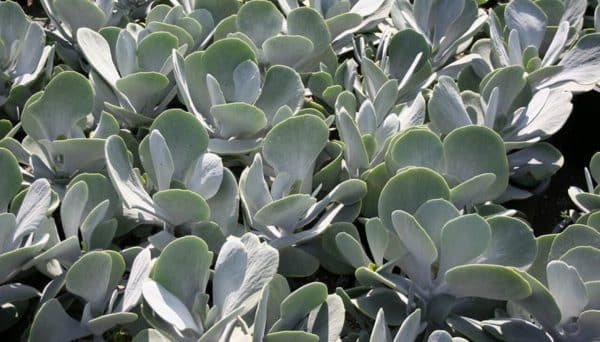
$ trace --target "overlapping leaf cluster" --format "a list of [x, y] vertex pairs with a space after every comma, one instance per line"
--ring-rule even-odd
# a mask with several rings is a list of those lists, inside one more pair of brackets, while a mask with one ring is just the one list
[[594, 156], [586, 173], [587, 191], [573, 187], [568, 191], [579, 211], [574, 224], [555, 234], [535, 237], [527, 221], [502, 203], [542, 193], [563, 163], [561, 152], [545, 141], [562, 127], [572, 112], [572, 95], [600, 87], [600, 7], [584, 0], [515, 0], [489, 7], [476, 0], [183, 0], [179, 1], [43, 0], [40, 5], [48, 20], [35, 21], [16, 2], [0, 1], [0, 331], [32, 341], [110, 340], [161, 341], [591, 341], [600, 338], [600, 188], [600, 155]]

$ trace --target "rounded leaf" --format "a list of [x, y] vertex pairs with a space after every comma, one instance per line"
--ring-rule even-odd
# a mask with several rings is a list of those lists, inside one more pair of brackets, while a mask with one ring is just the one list
[[[23, 129], [30, 137], [37, 141], [44, 139], [52, 141], [65, 137], [83, 137], [82, 128], [76, 127], [77, 123], [92, 111], [94, 103], [94, 94], [89, 81], [79, 73], [71, 71], [66, 71], [58, 74], [49, 82], [44, 91], [39, 93], [38, 97], [33, 97], [28, 101], [23, 109], [22, 118]], [[72, 132], [77, 132], [75, 136]]]
[[432, 199], [443, 199], [448, 200], [450, 197], [450, 191], [444, 178], [435, 172], [429, 169], [421, 167], [411, 167], [400, 172], [389, 180], [384, 187], [379, 197], [378, 208], [379, 216], [387, 227], [392, 228], [391, 217], [393, 211], [398, 210], [402, 210], [410, 214], [412, 214], [424, 203]]
[[[263, 156], [268, 163], [279, 173], [285, 172], [290, 175], [292, 179], [304, 181], [308, 177], [312, 177], [313, 165], [319, 155], [326, 145], [328, 140], [329, 134], [328, 128], [322, 120], [315, 116], [309, 114], [292, 117], [285, 120], [274, 126], [264, 139], [263, 152]], [[307, 192], [313, 189], [303, 189]]]
[[510, 268], [498, 265], [478, 264], [469, 264], [455, 267], [446, 272], [445, 278], [448, 284], [450, 293], [458, 297], [478, 297], [497, 300], [517, 300], [526, 298], [531, 294], [532, 290], [527, 280], [516, 271]]
[[281, 31], [284, 17], [272, 2], [260, 0], [248, 2], [241, 7], [238, 12], [236, 18], [236, 22], [239, 30], [251, 38], [256, 46], [261, 46], [264, 41], [269, 38], [276, 35]]
[[501, 195], [507, 188], [509, 172], [504, 143], [501, 137], [492, 130], [482, 126], [465, 126], [457, 129], [450, 133], [443, 141], [446, 166], [446, 172], [460, 182], [468, 180], [475, 176], [486, 173], [493, 173], [496, 177], [495, 181], [477, 202], [481, 203], [485, 201], [494, 199]]
[[234, 72], [238, 65], [245, 61], [250, 60], [256, 63], [257, 59], [253, 49], [246, 43], [242, 40], [237, 38], [225, 38], [214, 43], [206, 50], [202, 56], [202, 62], [205, 74], [210, 74], [217, 80], [226, 99], [231, 99], [235, 97], [235, 89]]
[[[175, 168], [173, 176], [176, 180], [183, 181], [186, 171], [190, 168], [200, 155], [204, 153], [208, 146], [209, 137], [205, 129], [198, 119], [189, 113], [179, 109], [169, 109], [160, 114], [151, 125], [150, 130], [158, 130], [164, 138], [172, 154], [173, 161]], [[141, 145], [145, 145], [144, 140]]]
[[210, 210], [205, 200], [199, 195], [192, 191], [177, 189], [167, 189], [154, 194], [152, 198], [157, 205], [167, 213], [169, 221], [168, 223], [174, 226], [180, 225], [186, 223], [192, 223], [207, 220], [210, 216]]
[[428, 129], [416, 128], [407, 131], [392, 140], [385, 158], [385, 162], [389, 172], [392, 174], [405, 167], [410, 166], [420, 166], [429, 168], [438, 171], [442, 169], [444, 155], [444, 151], [442, 143], [439, 137]]
[[212, 254], [209, 250], [205, 242], [199, 238], [194, 236], [187, 236], [175, 240], [168, 244], [163, 250], [154, 265], [152, 274], [152, 278], [184, 303], [191, 311], [195, 296], [199, 293], [204, 293], [208, 282], [210, 269], [209, 268], [212, 262]]
[[98, 251], [93, 251], [86, 254], [76, 261], [69, 269], [66, 276], [66, 287], [68, 291], [81, 297], [92, 304], [92, 306], [100, 304], [104, 300], [107, 293], [110, 280], [112, 265], [112, 257], [106, 253]]

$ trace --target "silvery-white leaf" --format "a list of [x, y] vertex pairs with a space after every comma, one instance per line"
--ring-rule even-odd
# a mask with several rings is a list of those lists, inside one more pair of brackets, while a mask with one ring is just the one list
[[3, 253], [13, 249], [16, 243], [13, 240], [14, 232], [16, 228], [16, 224], [15, 217], [12, 213], [0, 213], [0, 225], [4, 228], [0, 232], [0, 253]]
[[143, 296], [145, 300], [156, 314], [161, 318], [172, 325], [176, 328], [181, 331], [188, 329], [199, 333], [200, 329], [193, 317], [184, 304], [176, 297], [155, 281], [151, 280], [146, 280], [143, 285], [142, 290]]
[[213, 106], [223, 104], [227, 103], [226, 102], [223, 92], [218, 81], [215, 77], [210, 74], [207, 74], [206, 79], [206, 83], [208, 90], [211, 105]]
[[48, 49], [50, 48], [43, 45], [44, 39], [44, 32], [38, 23], [31, 23], [24, 36], [22, 43], [23, 45], [22, 52], [17, 59], [13, 71], [17, 76], [14, 81], [15, 83], [24, 85], [34, 80], [41, 70], [48, 56]]
[[83, 217], [83, 211], [87, 203], [88, 197], [88, 189], [87, 185], [84, 181], [80, 181], [70, 186], [64, 197], [60, 208], [61, 220], [65, 237], [77, 236], [78, 229]]
[[34, 297], [38, 297], [42, 294], [38, 290], [33, 287], [24, 284], [17, 283], [8, 284], [0, 285], [0, 303], [10, 303], [29, 299]]
[[583, 17], [586, 11], [588, 5], [588, 1], [584, 0], [566, 0], [565, 3], [565, 9], [562, 16], [560, 20], [563, 21], [567, 21], [579, 31], [582, 27], [583, 21]]
[[243, 306], [243, 312], [250, 310], [257, 304], [262, 288], [272, 279], [277, 270], [279, 260], [277, 250], [265, 243], [260, 241], [254, 234], [248, 233], [241, 238], [230, 237], [222, 247], [215, 265], [215, 272], [213, 280], [213, 294], [214, 302], [218, 309], [221, 317], [225, 316]]
[[317, 309], [310, 312], [307, 323], [307, 330], [312, 333], [318, 336], [320, 341], [335, 342], [339, 340], [345, 321], [345, 310], [343, 301], [337, 294], [327, 295], [327, 300]]
[[292, 117], [294, 114], [294, 112], [289, 106], [285, 105], [281, 107], [277, 111], [273, 117], [272, 124], [273, 125], [275, 125], [283, 121], [288, 118]]
[[570, 318], [578, 317], [585, 307], [588, 301], [586, 289], [584, 284], [575, 268], [561, 261], [554, 260], [547, 264], [547, 272], [548, 288], [560, 308], [562, 316], [561, 322], [567, 322]]
[[81, 224], [80, 230], [81, 230], [83, 241], [85, 241], [87, 245], [87, 248], [92, 248], [91, 244], [93, 235], [95, 231], [106, 218], [106, 214], [109, 207], [110, 202], [108, 199], [103, 201], [93, 208]]
[[156, 185], [159, 191], [169, 189], [174, 170], [174, 164], [171, 152], [162, 134], [158, 130], [154, 130], [150, 133], [149, 146], [152, 162], [153, 169], [157, 184]]
[[[232, 235], [240, 236], [242, 232], [242, 226], [238, 223], [239, 219], [239, 210], [240, 194], [236, 178], [232, 172], [225, 167], [222, 181], [218, 191], [213, 197], [207, 200], [207, 203], [210, 209], [210, 220], [217, 224], [225, 236]], [[218, 235], [219, 231], [214, 233]]]
[[426, 104], [425, 99], [422, 94], [418, 94], [412, 103], [408, 104], [404, 107], [402, 109], [398, 115], [400, 126], [402, 130], [415, 126], [421, 125], [425, 122]]
[[134, 260], [125, 289], [121, 306], [121, 311], [128, 311], [134, 307], [139, 301], [142, 295], [142, 288], [150, 273], [151, 267], [151, 255], [149, 247], [140, 251]]
[[312, 173], [314, 168], [314, 164], [320, 154], [325, 147], [329, 138], [329, 131], [327, 125], [319, 118], [313, 115], [299, 115], [290, 118], [273, 127], [267, 134], [264, 140], [262, 154], [266, 161], [274, 168], [276, 172], [285, 172], [291, 175], [295, 179], [301, 181], [300, 192], [307, 193], [312, 190]]
[[430, 19], [434, 19], [430, 23], [429, 27], [433, 34], [432, 41], [437, 42], [443, 39], [450, 29], [450, 27], [458, 17], [459, 17], [465, 6], [466, 0], [438, 0], [433, 2], [431, 10]]
[[385, 318], [385, 314], [383, 308], [379, 308], [371, 334], [369, 342], [391, 342], [392, 339], [390, 330], [387, 326], [387, 323]]
[[398, 96], [398, 89], [399, 85], [397, 80], [392, 79], [383, 84], [374, 100], [373, 104], [375, 109], [375, 113], [377, 118], [377, 126], [384, 120], [386, 114], [388, 114], [395, 104]]
[[255, 214], [254, 219], [257, 222], [266, 226], [273, 226], [278, 228], [285, 235], [291, 234], [298, 227], [302, 225], [300, 223], [305, 215], [314, 204], [317, 199], [305, 194], [291, 194], [268, 204], [262, 208]]
[[345, 206], [343, 204], [339, 204], [329, 209], [325, 213], [320, 219], [311, 229], [302, 231], [289, 236], [284, 237], [271, 241], [271, 246], [280, 249], [311, 240], [324, 232], [328, 228], [335, 218], [343, 208]]
[[118, 36], [116, 44], [116, 63], [118, 68], [121, 75], [126, 76], [136, 71], [137, 67], [137, 58], [136, 54], [137, 44], [134, 37], [129, 31], [125, 30], [121, 30]]
[[518, 31], [516, 29], [512, 29], [509, 34], [508, 43], [508, 49], [509, 59], [512, 65], [518, 65], [522, 64], [523, 51], [522, 49]]
[[571, 102], [572, 96], [570, 92], [558, 89], [552, 90], [546, 88], [541, 90], [534, 94], [529, 104], [525, 110], [521, 115], [525, 118], [523, 123], [513, 126], [517, 128], [513, 134], [503, 136], [506, 141], [514, 140], [523, 141], [533, 138], [539, 138], [543, 139], [550, 136], [555, 133], [564, 125], [572, 111], [573, 106]]
[[490, 129], [494, 129], [495, 122], [498, 109], [499, 95], [499, 88], [495, 87], [490, 94], [487, 105], [485, 109], [484, 121], [484, 125]]
[[257, 211], [273, 200], [270, 193], [266, 182], [264, 178], [263, 165], [261, 155], [257, 153], [254, 158], [253, 162], [250, 167], [244, 170], [241, 175], [239, 183], [240, 193], [240, 197], [244, 208], [247, 212], [248, 216], [252, 219]]
[[198, 159], [192, 168], [186, 173], [185, 182], [188, 189], [196, 192], [206, 199], [212, 198], [218, 191], [221, 185], [223, 178], [224, 167], [221, 159], [218, 155], [211, 153], [203, 153]]
[[447, 134], [457, 128], [472, 124], [471, 121], [460, 96], [458, 87], [450, 77], [442, 76], [435, 87], [428, 107], [430, 119], [437, 129], [443, 134]]
[[89, 331], [83, 327], [80, 323], [67, 314], [58, 300], [53, 298], [48, 301], [41, 306], [32, 324], [29, 334], [29, 341], [36, 342], [48, 341], [53, 342], [70, 341], [79, 339], [89, 335]]
[[491, 11], [489, 24], [490, 30], [490, 41], [494, 51], [497, 55], [497, 57], [501, 65], [506, 66], [510, 64], [508, 53], [504, 45], [502, 37], [502, 31], [500, 25], [499, 19], [493, 10]]
[[130, 162], [127, 149], [123, 139], [118, 136], [112, 136], [106, 141], [105, 150], [105, 154], [108, 173], [113, 184], [120, 196], [126, 208], [134, 211], [130, 214], [140, 215], [146, 220], [152, 222], [162, 217], [164, 222], [166, 222], [165, 215], [154, 205], [154, 201], [145, 190], [138, 175], [133, 170]]
[[478, 74], [480, 73], [485, 75], [491, 72], [491, 68], [485, 58], [479, 54], [479, 51], [472, 49], [470, 54], [466, 55], [455, 61], [445, 66], [436, 73], [439, 75], [448, 76], [454, 79], [457, 79], [460, 72], [466, 68], [470, 66], [474, 68]]
[[386, 0], [358, 0], [354, 5], [351, 10], [352, 13], [356, 13], [364, 17], [370, 16], [386, 2]]
[[265, 334], [265, 330], [267, 322], [267, 312], [269, 301], [270, 288], [270, 284], [265, 284], [262, 290], [261, 295], [261, 299], [257, 307], [253, 331], [253, 337], [252, 342], [262, 342]]
[[444, 330], [436, 330], [428, 337], [427, 342], [454, 342], [465, 341], [465, 342], [468, 340], [460, 339], [454, 339], [451, 334]]
[[379, 126], [375, 132], [375, 140], [377, 144], [377, 152], [373, 158], [372, 156], [370, 165], [372, 166], [376, 165], [381, 162], [386, 150], [385, 148], [387, 140], [394, 134], [406, 127], [402, 127], [401, 118], [397, 115], [392, 114], [387, 116], [383, 123]]
[[196, 107], [193, 101], [187, 82], [185, 74], [185, 63], [183, 57], [179, 54], [177, 50], [173, 50], [172, 55], [173, 72], [179, 93], [188, 110], [197, 118], [208, 131], [213, 132], [213, 128], [209, 125]]
[[238, 65], [234, 70], [233, 77], [235, 88], [234, 97], [233, 101], [244, 102], [252, 104], [257, 100], [260, 93], [261, 81], [260, 72], [257, 65], [252, 60], [248, 60]]
[[416, 339], [423, 329], [423, 325], [421, 323], [421, 309], [417, 309], [409, 315], [403, 322], [394, 338], [393, 342], [412, 341]]
[[374, 106], [370, 100], [364, 101], [356, 114], [356, 121], [359, 129], [362, 134], [368, 133], [372, 133], [377, 126], [377, 118]]
[[519, 33], [519, 39], [521, 43], [521, 48], [524, 49], [529, 46], [533, 46], [537, 48], [540, 46], [545, 34], [547, 22], [546, 14], [534, 2], [527, 0], [515, 0], [510, 2], [505, 11], [505, 18], [507, 25], [511, 30], [514, 29]]
[[13, 242], [16, 241], [37, 228], [42, 219], [46, 217], [46, 213], [50, 205], [51, 197], [51, 190], [49, 182], [45, 179], [39, 179], [32, 183], [20, 207], [16, 217], [16, 223], [17, 227], [13, 237]]
[[108, 113], [103, 111], [101, 114], [99, 122], [96, 128], [91, 135], [91, 137], [99, 139], [105, 139], [112, 135], [118, 134], [120, 127], [118, 122], [112, 115]]
[[77, 31], [77, 41], [83, 53], [88, 61], [111, 86], [115, 85], [120, 76], [113, 63], [109, 45], [105, 39], [98, 33], [88, 28], [84, 27]]
[[288, 173], [284, 172], [280, 172], [273, 180], [271, 186], [271, 195], [273, 200], [281, 199], [289, 193], [295, 181]]
[[[300, 75], [294, 69], [281, 65], [274, 65], [268, 69], [264, 77], [263, 87], [259, 97], [256, 101], [255, 105], [265, 113], [270, 124], [273, 126], [275, 125], [272, 120], [279, 109], [284, 106], [289, 107], [294, 114], [301, 108], [305, 100], [304, 95], [305, 90]], [[285, 37], [283, 36], [275, 36], [278, 37]], [[301, 38], [297, 36], [294, 38]]]
[[567, 90], [572, 91], [585, 91], [593, 88], [600, 78], [600, 33], [593, 33], [583, 36], [577, 43], [577, 44], [566, 53], [559, 64], [560, 68], [545, 68], [535, 73], [541, 73], [534, 78], [531, 82], [535, 85], [536, 89], [540, 89], [550, 87], [563, 87]]
[[542, 61], [542, 66], [546, 66], [553, 65], [558, 59], [564, 48], [567, 41], [568, 36], [569, 32], [569, 24], [566, 20], [560, 23], [560, 24], [546, 52]]
[[425, 0], [423, 1], [419, 1], [415, 2], [413, 6], [413, 10], [415, 21], [421, 32], [428, 32], [430, 24], [430, 15], [432, 7], [434, 0]]
[[369, 157], [366, 149], [362, 141], [359, 131], [351, 117], [345, 111], [344, 110], [336, 115], [337, 128], [341, 139], [344, 143], [344, 155], [348, 170], [352, 178], [353, 177], [358, 177], [361, 171], [369, 167]]

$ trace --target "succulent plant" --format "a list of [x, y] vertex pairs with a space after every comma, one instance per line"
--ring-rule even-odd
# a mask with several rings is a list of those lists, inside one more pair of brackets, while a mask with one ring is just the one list
[[[105, 250], [103, 251], [92, 251], [85, 254], [70, 267], [58, 286], [64, 286], [69, 293], [75, 296], [84, 303], [83, 311], [79, 320], [72, 318], [57, 299], [49, 299], [42, 304], [33, 322], [29, 336], [29, 341], [46, 341], [50, 335], [53, 340], [60, 341], [74, 340], [91, 335], [99, 338], [107, 331], [118, 325], [128, 324], [138, 319], [138, 314], [122, 309], [127, 309], [116, 304], [120, 294], [118, 287], [122, 280], [126, 265], [122, 256], [116, 251]], [[128, 288], [120, 299], [124, 302], [139, 300], [139, 290], [132, 294], [133, 289], [128, 282]], [[150, 256], [148, 251], [140, 253], [140, 268], [150, 269]], [[131, 273], [145, 271], [136, 269]], [[132, 300], [131, 296], [138, 296]]]
[[325, 20], [333, 39], [333, 46], [337, 53], [341, 53], [346, 52], [353, 48], [353, 34], [358, 32], [363, 33], [372, 32], [377, 25], [383, 22], [389, 15], [393, 1], [389, 0], [352, 0], [316, 1], [278, 0], [278, 4], [286, 15], [303, 5], [307, 7], [315, 9]]
[[[41, 74], [45, 72], [46, 68], [51, 67], [53, 56], [53, 47], [45, 45], [45, 34], [43, 28], [37, 23], [30, 20], [19, 5], [12, 1], [1, 1], [0, 6], [0, 107], [8, 105], [21, 107], [24, 101], [31, 94], [29, 86], [38, 79]], [[16, 115], [12, 113], [15, 119]]]
[[[284, 120], [275, 126], [266, 136], [261, 154], [256, 154], [252, 165], [243, 171], [240, 178], [240, 196], [244, 212], [244, 217], [247, 225], [270, 241], [272, 246], [282, 249], [293, 246], [300, 246], [323, 233], [337, 217], [355, 217], [360, 209], [360, 201], [366, 193], [365, 183], [360, 180], [346, 180], [324, 194], [320, 200], [316, 199], [320, 189], [320, 184], [312, 184], [313, 173], [317, 159], [327, 143], [328, 131], [322, 120], [313, 115], [301, 115]], [[282, 257], [296, 257], [300, 250], [290, 255], [282, 252]], [[296, 148], [300, 144], [304, 145], [301, 150]], [[269, 175], [269, 184], [264, 175]], [[311, 271], [296, 271], [303, 274]], [[298, 265], [299, 270], [306, 265]], [[264, 166], [263, 157], [268, 164]], [[318, 222], [312, 223], [319, 217]]]
[[566, 90], [545, 88], [538, 91], [532, 89], [526, 72], [521, 66], [511, 66], [496, 70], [480, 84], [480, 94], [470, 91], [460, 92], [459, 88], [450, 77], [441, 77], [433, 90], [428, 109], [431, 127], [440, 134], [445, 135], [462, 126], [474, 124], [487, 127], [496, 131], [503, 139], [509, 161], [511, 184], [502, 199], [525, 198], [547, 186], [549, 179], [562, 167], [563, 159], [559, 151], [549, 144], [543, 141], [555, 133], [564, 125], [572, 111], [572, 94]]
[[[34, 287], [20, 283], [8, 283], [24, 271], [34, 267], [50, 276], [59, 275], [63, 272], [58, 262], [69, 264], [80, 255], [79, 248], [77, 240], [59, 242], [54, 220], [46, 216], [51, 209], [51, 191], [49, 183], [44, 179], [38, 179], [25, 190], [15, 197], [11, 206], [11, 212], [6, 212], [5, 207], [0, 213], [0, 225], [2, 232], [0, 255], [0, 295], [3, 304], [0, 312], [3, 318], [0, 330], [4, 330], [17, 322], [24, 313], [29, 299], [41, 296], [40, 292]], [[4, 169], [7, 173], [7, 178], [1, 188], [4, 202], [17, 193], [21, 182], [16, 182], [20, 176], [15, 158], [6, 149], [0, 149], [0, 156]]]
[[57, 51], [64, 61], [77, 68], [80, 58], [80, 50], [77, 41], [77, 33], [80, 28], [87, 28], [96, 31], [106, 27], [123, 25], [134, 18], [145, 12], [151, 4], [152, 0], [122, 0], [118, 1], [110, 0], [105, 1], [89, 0], [41, 0], [41, 4], [52, 25], [49, 32], [57, 42]]
[[280, 340], [299, 339], [303, 341], [325, 341], [332, 342], [339, 341], [345, 318], [345, 309], [342, 301], [336, 294], [328, 295], [327, 288], [324, 284], [315, 282], [306, 284], [291, 293], [284, 278], [277, 276], [263, 288], [262, 297], [257, 307], [252, 330], [248, 329], [239, 329], [233, 333], [230, 339], [244, 341], [255, 341], [276, 339]]
[[[9, 212], [4, 212], [0, 215], [2, 222], [3, 235], [2, 242], [2, 252], [0, 256], [2, 269], [0, 275], [0, 282], [4, 284], [21, 271], [36, 264], [36, 259], [49, 241], [53, 222], [46, 216], [51, 204], [51, 190], [47, 180], [41, 179], [33, 183], [28, 189], [18, 208], [11, 208], [16, 214]], [[12, 157], [6, 156], [9, 152], [1, 149], [3, 162]], [[13, 206], [18, 204], [13, 202]]]
[[[239, 238], [230, 236], [223, 246], [216, 261], [212, 283], [212, 296], [206, 293], [212, 259], [212, 254], [205, 243], [197, 237], [184, 237], [173, 241], [164, 249], [152, 268], [149, 279], [143, 282], [142, 287], [143, 302], [142, 313], [148, 322], [166, 336], [178, 340], [227, 341], [232, 333], [233, 327], [241, 323], [240, 318], [255, 308], [260, 301], [263, 288], [267, 286], [276, 273], [278, 262], [277, 251], [266, 243], [262, 243], [253, 234], [247, 234]], [[175, 263], [179, 263], [181, 267], [171, 267]], [[209, 308], [209, 298], [213, 304]]]
[[78, 242], [80, 234], [82, 247], [86, 250], [104, 249], [109, 248], [114, 237], [128, 231], [134, 223], [126, 222], [123, 218], [123, 212], [121, 202], [109, 179], [101, 173], [83, 173], [73, 178], [68, 186], [60, 208], [60, 215], [65, 238], [73, 238]]
[[121, 125], [133, 128], [149, 126], [154, 118], [163, 111], [176, 94], [175, 82], [171, 74], [173, 67], [171, 56], [173, 49], [185, 54], [194, 51], [201, 46], [205, 38], [201, 24], [192, 14], [186, 15], [181, 7], [170, 7], [163, 5], [152, 8], [148, 15], [145, 27], [132, 23], [123, 29], [113, 28], [106, 28], [98, 32], [85, 28], [80, 29], [77, 34], [78, 45], [92, 68], [90, 76], [96, 95], [96, 104], [94, 111], [96, 117], [104, 109], [117, 118]]
[[258, 149], [266, 131], [278, 122], [298, 113], [304, 101], [304, 88], [299, 75], [291, 68], [280, 65], [272, 66], [264, 73], [260, 71], [255, 53], [247, 43], [238, 38], [225, 38], [214, 43], [204, 51], [191, 54], [185, 60], [177, 54], [173, 54], [173, 63], [180, 96], [188, 109], [192, 113], [203, 123], [210, 134], [209, 151], [221, 154], [244, 154]]
[[61, 198], [64, 194], [65, 187], [73, 177], [80, 173], [87, 172], [94, 172], [106, 168], [103, 153], [105, 140], [102, 131], [111, 131], [118, 134], [118, 125], [112, 123], [113, 119], [108, 115], [104, 115], [96, 130], [90, 132], [88, 120], [93, 108], [94, 98], [93, 90], [88, 80], [77, 72], [67, 71], [59, 74], [50, 81], [44, 90], [37, 93], [30, 97], [23, 108], [21, 125], [27, 135], [21, 143], [9, 136], [0, 141], [0, 145], [12, 151], [20, 162], [28, 167], [22, 169], [24, 179], [31, 182], [36, 179], [43, 178], [47, 179]]
[[363, 173], [361, 177], [367, 184], [368, 192], [365, 198], [362, 213], [364, 217], [375, 217], [379, 215], [377, 211], [377, 200], [389, 179], [408, 167], [414, 166], [430, 168], [443, 175], [447, 184], [452, 189], [450, 201], [459, 208], [471, 211], [475, 206], [500, 197], [507, 190], [509, 171], [509, 165], [505, 155], [505, 150], [501, 138], [490, 129], [482, 126], [469, 125], [456, 129], [442, 139], [435, 133], [425, 127], [415, 127], [399, 133], [391, 137], [383, 161], [376, 166]]
[[[386, 323], [384, 310], [380, 309], [377, 314], [377, 317], [371, 333], [369, 341], [393, 342], [408, 341], [416, 341], [424, 328], [424, 325], [420, 322], [421, 316], [421, 310], [417, 309], [406, 318], [395, 334], [392, 340], [392, 334]], [[465, 342], [469, 340], [460, 337], [454, 337], [448, 332], [444, 330], [434, 330], [427, 338], [426, 342], [438, 342], [442, 341], [455, 342]]]
[[[129, 156], [129, 152], [123, 139], [117, 135], [107, 138], [105, 152], [107, 163], [107, 170], [111, 181], [119, 196], [122, 203], [124, 215], [138, 224], [147, 224], [163, 226], [167, 232], [174, 233], [174, 227], [208, 220], [210, 216], [210, 209], [205, 199], [194, 191], [184, 189], [168, 188], [156, 192], [151, 196], [144, 186], [137, 171], [133, 169]], [[168, 168], [167, 161], [160, 161], [166, 165], [159, 170], [164, 174]], [[163, 137], [161, 153], [167, 153], [164, 149], [166, 144]]]
[[[391, 137], [395, 134], [415, 126], [422, 125], [425, 120], [425, 99], [420, 93], [410, 102], [399, 103], [398, 81], [381, 76], [376, 65], [369, 60], [363, 60], [363, 68], [365, 75], [363, 79], [362, 89], [347, 87], [355, 91], [344, 90], [337, 95], [332, 105], [335, 109], [336, 119], [336, 125], [340, 138], [344, 145], [344, 154], [345, 166], [350, 177], [356, 177], [366, 170], [378, 164], [382, 161]], [[324, 90], [322, 94], [336, 93], [336, 86], [330, 86]], [[348, 79], [355, 79], [354, 75]], [[315, 80], [314, 76], [311, 81]]]
[[[291, 293], [285, 279], [280, 276], [275, 275], [272, 281], [264, 286], [254, 317], [253, 325], [249, 327], [244, 321], [231, 322], [230, 325], [219, 339], [209, 330], [206, 337], [202, 336], [200, 340], [207, 339], [245, 341], [278, 340], [299, 339], [303, 341], [338, 341], [344, 322], [344, 308], [340, 299], [335, 295], [327, 295], [327, 289], [322, 283], [309, 283]], [[152, 329], [146, 329], [138, 334], [136, 338], [145, 339], [149, 336], [166, 339], [168, 335], [162, 333], [158, 330]], [[300, 324], [306, 327], [299, 330]]]
[[228, 232], [237, 232], [238, 205], [237, 182], [231, 171], [223, 166], [221, 159], [218, 155], [206, 151], [209, 144], [208, 134], [198, 120], [192, 114], [176, 109], [171, 109], [160, 114], [154, 121], [150, 128], [150, 133], [141, 142], [139, 148], [139, 154], [142, 166], [147, 174], [147, 181], [146, 188], [161, 191], [171, 188], [171, 184], [190, 190], [201, 196], [206, 200], [211, 212], [211, 220], [217, 223]]
[[560, 213], [563, 220], [550, 234], [535, 236], [524, 213], [510, 208], [514, 201], [543, 194], [565, 161], [561, 153], [549, 143], [571, 115], [577, 93], [600, 89], [600, 12], [597, 1], [573, 0], [167, 0], [42, 0], [42, 8], [0, 0], [0, 274], [0, 331], [5, 338], [33, 341], [302, 341], [443, 342], [483, 341], [600, 341], [600, 151], [585, 170], [585, 190], [572, 186], [567, 193], [578, 209]]
[[476, 57], [471, 69], [465, 72], [465, 78], [476, 76], [481, 78], [498, 68], [520, 65], [528, 72], [531, 85], [536, 91], [548, 88], [557, 88], [579, 92], [593, 89], [600, 77], [597, 68], [599, 62], [597, 48], [600, 39], [600, 35], [593, 33], [580, 36], [579, 31], [582, 25], [586, 4], [584, 0], [551, 3], [542, 1], [516, 0], [509, 3], [504, 10], [503, 18], [499, 18], [493, 10], [490, 14], [490, 38], [478, 40], [471, 49], [472, 54]]
[[325, 67], [331, 73], [337, 68], [337, 57], [332, 45], [335, 37], [351, 27], [344, 21], [329, 25], [317, 10], [309, 7], [299, 7], [291, 10], [284, 16], [272, 2], [265, 0], [253, 0], [242, 5], [236, 15], [225, 20], [216, 28], [214, 37], [216, 41], [229, 37], [236, 37], [247, 42], [255, 52], [259, 65], [284, 65], [292, 68], [301, 73], [307, 73], [319, 71]]
[[512, 340], [516, 337], [539, 341], [591, 341], [599, 338], [600, 334], [597, 323], [600, 315], [600, 298], [597, 261], [600, 256], [598, 228], [580, 224], [573, 224], [559, 234], [548, 235], [537, 238], [538, 252], [533, 263], [527, 272], [517, 271], [528, 281], [532, 294], [522, 299], [509, 301], [505, 313], [495, 318], [479, 322], [461, 317], [454, 317], [452, 325], [471, 339], [477, 339], [487, 334], [502, 340]]
[[341, 233], [336, 236], [337, 247], [349, 263], [356, 268], [355, 275], [359, 284], [367, 289], [353, 291], [353, 304], [357, 311], [374, 318], [380, 308], [385, 311], [387, 324], [398, 327], [414, 308], [420, 308], [424, 321], [433, 324], [442, 324], [455, 308], [467, 305], [478, 305], [464, 298], [474, 297], [496, 300], [519, 300], [531, 295], [531, 290], [527, 281], [517, 270], [529, 267], [536, 255], [536, 243], [531, 228], [521, 220], [500, 214], [484, 217], [478, 214], [463, 214], [451, 203], [452, 193], [443, 177], [430, 169], [422, 167], [407, 167], [399, 172], [387, 182], [381, 194], [378, 204], [379, 217], [368, 220], [365, 224], [366, 235], [372, 258], [368, 256], [358, 240], [346, 233]]
[[438, 70], [442, 74], [449, 73], [452, 69], [464, 67], [463, 63], [469, 61], [469, 57], [463, 57], [455, 61], [456, 56], [466, 52], [474, 37], [484, 27], [487, 17], [483, 10], [479, 9], [475, 0], [465, 0], [455, 1], [439, 0], [435, 1], [425, 0], [416, 0], [412, 3], [408, 0], [399, 0], [394, 2], [391, 14], [393, 25], [398, 31], [409, 30], [411, 37], [420, 45], [427, 46], [429, 51], [421, 57], [422, 63], [428, 60], [433, 70]]

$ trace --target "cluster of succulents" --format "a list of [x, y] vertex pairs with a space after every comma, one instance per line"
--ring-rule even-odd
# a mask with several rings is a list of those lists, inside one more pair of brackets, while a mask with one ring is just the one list
[[35, 18], [16, 2], [1, 0], [0, 5], [0, 334], [28, 341], [330, 341], [599, 341], [600, 335], [600, 151], [585, 170], [586, 190], [570, 187], [574, 223], [554, 234], [536, 236], [527, 219], [510, 208], [510, 200], [522, 200], [544, 191], [564, 162], [561, 152], [546, 141], [563, 127], [573, 110], [573, 95], [600, 90], [600, 5], [584, 0], [515, 0], [491, 4], [474, 0], [187, 0], [42, 0], [39, 6], [46, 19]]

